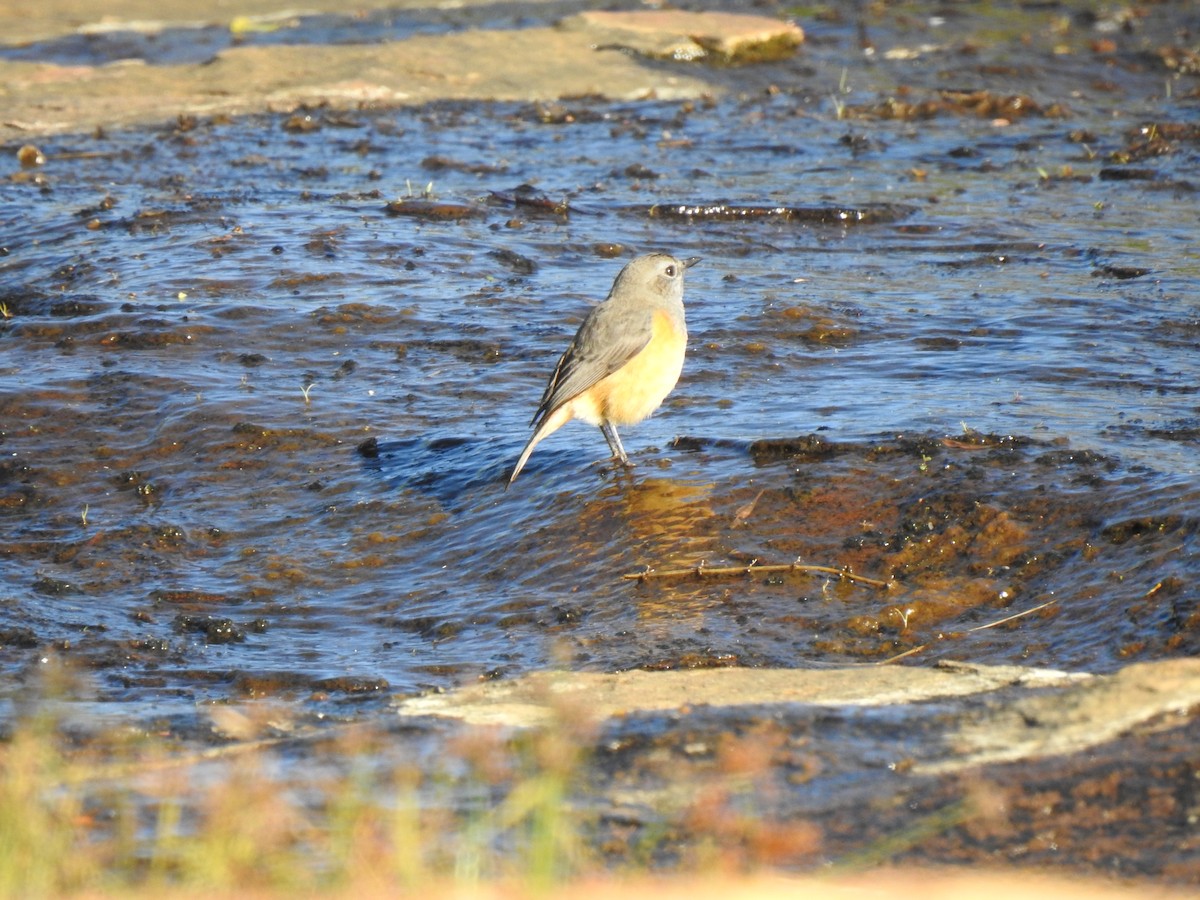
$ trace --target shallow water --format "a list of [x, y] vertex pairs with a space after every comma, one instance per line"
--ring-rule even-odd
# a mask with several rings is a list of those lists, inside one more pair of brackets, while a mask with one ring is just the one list
[[[186, 121], [169, 128], [56, 138], [42, 143], [46, 165], [22, 170], [12, 146], [4, 152], [0, 426], [4, 665], [13, 694], [41, 661], [60, 654], [91, 670], [94, 699], [183, 711], [199, 700], [261, 695], [331, 704], [523, 672], [557, 662], [584, 668], [733, 664], [818, 665], [880, 659], [932, 642], [925, 654], [1096, 670], [1197, 648], [1198, 354], [1197, 134], [1193, 126], [1146, 158], [1120, 162], [1149, 124], [1195, 122], [1194, 79], [1162, 96], [1169, 74], [1136, 55], [1089, 57], [1082, 25], [1073, 57], [1003, 40], [973, 55], [942, 48], [908, 61], [859, 60], [849, 22], [812, 26], [810, 44], [793, 63], [711, 72], [729, 92], [708, 103], [477, 104]], [[542, 444], [511, 491], [502, 489], [549, 371], [587, 310], [632, 253], [659, 248], [705, 260], [688, 274], [689, 357], [681, 383], [657, 416], [623, 435], [637, 468], [614, 473], [599, 433], [575, 423]], [[904, 85], [903, 97], [938, 97], [933, 88], [977, 86], [1068, 106], [1066, 117], [1031, 115], [1006, 124], [950, 106], [912, 122], [863, 115]], [[623, 580], [644, 569], [799, 560], [898, 581], [887, 593], [802, 575]], [[473, 205], [477, 215], [455, 220], [388, 214], [386, 204], [430, 187], [435, 200]], [[712, 203], [804, 209], [794, 217], [667, 217], [662, 206]], [[896, 18], [873, 29], [898, 46], [962, 35]], [[520, 184], [531, 184], [568, 212], [515, 203]], [[969, 630], [1049, 600], [1058, 604], [1004, 628]], [[819, 224], [821, 210], [871, 210], [859, 224]], [[815, 431], [829, 444], [786, 443]]]

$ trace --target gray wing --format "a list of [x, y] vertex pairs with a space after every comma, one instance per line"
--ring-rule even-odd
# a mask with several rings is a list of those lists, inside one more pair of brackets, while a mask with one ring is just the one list
[[545, 417], [625, 364], [648, 344], [652, 335], [652, 312], [646, 308], [634, 309], [615, 307], [607, 302], [594, 308], [585, 319], [572, 342], [559, 360], [530, 425], [538, 425]]

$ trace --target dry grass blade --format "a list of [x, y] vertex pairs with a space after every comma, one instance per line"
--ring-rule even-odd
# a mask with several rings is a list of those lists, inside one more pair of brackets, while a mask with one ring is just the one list
[[[1040, 611], [1057, 603], [1056, 598], [1030, 608], [994, 621], [970, 628], [959, 634], [968, 634], [981, 631], [1012, 622]], [[933, 644], [943, 640], [939, 637], [939, 641], [933, 641], [919, 645], [887, 659], [879, 661], [875, 665], [888, 665], [924, 651]]]
[[734, 519], [734, 527], [743, 524], [752, 516], [757, 505], [765, 493], [765, 489], [759, 491], [757, 495], [752, 500], [741, 507], [735, 512]]

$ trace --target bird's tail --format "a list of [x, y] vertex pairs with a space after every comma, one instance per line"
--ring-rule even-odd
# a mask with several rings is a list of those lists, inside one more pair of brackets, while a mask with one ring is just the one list
[[514, 466], [506, 484], [505, 490], [511, 485], [522, 470], [536, 446], [546, 437], [555, 431], [572, 418], [572, 414], [568, 404], [560, 407], [543, 419], [530, 438]]
[[505, 491], [513, 483], [523, 468], [534, 449], [544, 436], [545, 436], [540, 428], [530, 439], [525, 446], [521, 454], [512, 470], [505, 487]]

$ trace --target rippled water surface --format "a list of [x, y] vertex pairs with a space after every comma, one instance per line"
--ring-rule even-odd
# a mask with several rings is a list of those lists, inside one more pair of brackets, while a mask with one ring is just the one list
[[[815, 25], [809, 46], [790, 64], [711, 72], [722, 92], [709, 102], [474, 104], [207, 120], [42, 141], [46, 165], [24, 170], [7, 147], [0, 191], [0, 374], [3, 667], [21, 677], [57, 653], [91, 668], [96, 698], [158, 708], [237, 695], [340, 699], [413, 691], [560, 664], [589, 669], [722, 664], [805, 666], [881, 659], [933, 642], [923, 654], [1104, 670], [1128, 660], [1197, 651], [1197, 521], [1200, 415], [1196, 89], [1142, 59], [1054, 55], [1003, 41], [979, 57], [933, 47], [910, 59], [860, 61], [850, 26]], [[691, 350], [681, 383], [657, 416], [623, 434], [636, 468], [615, 472], [599, 431], [574, 423], [543, 443], [511, 491], [502, 490], [549, 371], [588, 309], [631, 255], [654, 248], [702, 258], [686, 287]], [[794, 573], [621, 578], [643, 570], [789, 563], [797, 559], [897, 581], [889, 591]], [[944, 87], [1028, 95], [1040, 111], [1008, 121], [937, 92]], [[428, 193], [432, 202], [470, 205], [470, 217], [389, 215], [387, 203]], [[678, 204], [797, 208], [792, 216], [667, 215]], [[879, 118], [888, 97], [945, 102], [917, 119]], [[1001, 629], [967, 630], [1051, 600], [1059, 602]], [[861, 223], [827, 222], [834, 210], [867, 211]], [[551, 201], [548, 207], [522, 202], [525, 183]]]

